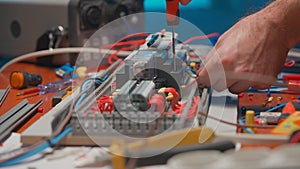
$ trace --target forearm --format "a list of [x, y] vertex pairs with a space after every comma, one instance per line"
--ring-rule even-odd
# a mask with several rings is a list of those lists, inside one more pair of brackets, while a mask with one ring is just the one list
[[298, 43], [300, 42], [300, 0], [277, 0], [264, 9], [257, 13], [257, 15], [260, 15], [266, 19], [268, 23], [272, 25], [274, 29], [278, 29], [278, 31], [281, 35], [284, 43], [288, 49], [289, 49], [293, 47]]

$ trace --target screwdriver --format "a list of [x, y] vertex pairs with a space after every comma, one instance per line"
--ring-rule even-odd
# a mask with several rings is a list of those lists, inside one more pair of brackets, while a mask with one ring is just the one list
[[172, 30], [172, 46], [174, 70], [176, 73], [176, 64], [175, 47], [175, 39], [174, 26], [180, 25], [179, 24], [179, 14], [180, 16], [179, 9], [179, 0], [166, 0], [166, 17], [168, 26], [171, 26]]
[[62, 80], [48, 83], [45, 85], [38, 85], [37, 88], [32, 89], [24, 91], [24, 92], [17, 93], [17, 96], [26, 95], [26, 94], [39, 93], [37, 94], [42, 95], [51, 92], [57, 92], [66, 88], [71, 85], [72, 85], [73, 82], [76, 82], [72, 79], [66, 79]]

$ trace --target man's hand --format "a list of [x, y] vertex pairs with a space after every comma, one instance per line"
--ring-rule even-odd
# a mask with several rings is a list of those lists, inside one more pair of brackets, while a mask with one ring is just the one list
[[[277, 75], [281, 72], [284, 63], [288, 52], [291, 47], [291, 39], [287, 39], [287, 30], [281, 26], [293, 26], [286, 23], [283, 25], [285, 20], [280, 18], [282, 13], [277, 17], [274, 14], [271, 9], [266, 9], [255, 14], [249, 16], [241, 20], [225, 33], [220, 38], [215, 47], [206, 57], [204, 67], [199, 73], [199, 83], [212, 87], [219, 91], [226, 89], [228, 87], [232, 93], [239, 93], [246, 90], [251, 87], [258, 89], [263, 89], [267, 88], [277, 79]], [[300, 8], [299, 9], [298, 16], [300, 16]]]

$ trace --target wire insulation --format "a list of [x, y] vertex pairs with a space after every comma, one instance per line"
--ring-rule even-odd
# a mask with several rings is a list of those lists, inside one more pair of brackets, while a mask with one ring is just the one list
[[52, 139], [49, 139], [51, 140], [45, 142], [37, 147], [26, 153], [11, 160], [0, 164], [0, 167], [5, 167], [17, 164], [30, 157], [37, 154], [42, 152], [47, 148], [51, 147], [51, 146], [56, 144], [67, 135], [72, 131], [72, 128], [68, 128], [61, 133]]
[[108, 54], [112, 54], [117, 52], [117, 55], [122, 56], [127, 56], [132, 53], [131, 52], [125, 51], [118, 51], [105, 49], [91, 48], [72, 47], [68, 48], [60, 48], [48, 50], [45, 50], [34, 52], [19, 56], [11, 60], [4, 65], [0, 68], [0, 73], [4, 71], [6, 68], [14, 63], [22, 61], [29, 59], [42, 57], [46, 56], [59, 54], [74, 53], [82, 53], [80, 52], [87, 53], [93, 53]]

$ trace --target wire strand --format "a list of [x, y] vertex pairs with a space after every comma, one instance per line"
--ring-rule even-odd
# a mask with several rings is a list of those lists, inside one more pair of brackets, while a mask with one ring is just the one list
[[127, 56], [132, 53], [131, 52], [125, 51], [118, 51], [105, 49], [91, 48], [72, 47], [68, 48], [60, 48], [48, 50], [45, 50], [34, 52], [19, 56], [6, 63], [6, 64], [1, 67], [0, 72], [0, 73], [4, 71], [6, 68], [14, 63], [29, 59], [33, 58], [37, 58], [45, 56], [60, 54], [71, 53], [82, 53], [80, 52], [87, 53], [91, 53], [110, 54], [116, 53], [120, 56]]
[[198, 36], [192, 37], [188, 39], [181, 43], [186, 44], [191, 43], [193, 41], [197, 40], [208, 39], [214, 37], [218, 37], [221, 35], [218, 33], [213, 33], [205, 35], [201, 36]]

